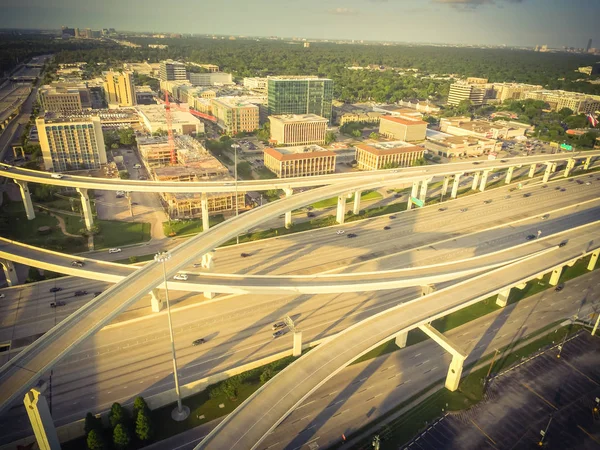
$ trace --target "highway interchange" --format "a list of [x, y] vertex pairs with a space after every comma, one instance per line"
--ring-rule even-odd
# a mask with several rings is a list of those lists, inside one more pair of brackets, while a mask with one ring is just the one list
[[[260, 261], [248, 268], [248, 273], [313, 273], [326, 270], [335, 270], [347, 264], [357, 264], [350, 270], [362, 271], [421, 264], [448, 260], [450, 255], [461, 258], [474, 254], [486, 241], [490, 250], [523, 242], [524, 236], [540, 227], [549, 233], [554, 223], [555, 213], [545, 223], [537, 216], [548, 211], [598, 197], [598, 182], [586, 186], [564, 180], [548, 184], [550, 188], [530, 187], [533, 197], [510, 201], [511, 218], [532, 217], [531, 222], [466, 237], [457, 244], [451, 244], [457, 236], [505, 223], [506, 212], [492, 213], [507, 194], [508, 187], [449, 202], [449, 210], [441, 213], [434, 207], [399, 215], [393, 221], [386, 217], [345, 225], [343, 229], [356, 231], [358, 237], [354, 239], [336, 235], [332, 228], [243, 245], [251, 252], [263, 252], [268, 243], [269, 253], [262, 253]], [[414, 297], [416, 289], [405, 289], [401, 291], [364, 295], [337, 295], [279, 299], [244, 297], [245, 308], [240, 311], [236, 297], [229, 297], [203, 307], [187, 307], [176, 319], [178, 345], [184, 382], [290, 347], [290, 341], [271, 341], [269, 325], [287, 312], [303, 317], [300, 324], [306, 339], [329, 335], [370, 314]], [[131, 347], [131, 357], [135, 354], [135, 345], [144, 345], [144, 352], [156, 356], [148, 360], [146, 371], [142, 372], [138, 362], [119, 368], [113, 364], [124, 359], [121, 352], [107, 353], [107, 371], [99, 370], [91, 384], [82, 388], [71, 377], [82, 362], [77, 355], [88, 353], [95, 347], [107, 348], [119, 338], [113, 328], [102, 332], [82, 344], [70, 358], [54, 370], [53, 387], [55, 418], [59, 424], [79, 417], [89, 409], [101, 410], [117, 399], [126, 400], [145, 388], [145, 396], [171, 386], [168, 351], [165, 340], [147, 349], [147, 344], [138, 343]], [[240, 248], [217, 249], [217, 271], [240, 273], [247, 262], [239, 257]], [[160, 314], [136, 323], [136, 336], [159, 336], [167, 331], [164, 316]], [[200, 333], [203, 338], [217, 333], [204, 349], [192, 348], [190, 344]], [[92, 368], [105, 360], [101, 358], [85, 357]], [[138, 380], [143, 372], [143, 385], [117, 382], [119, 380]], [[360, 257], [386, 257], [373, 262], [360, 263]], [[194, 310], [208, 319], [199, 322], [190, 312]], [[445, 241], [445, 245], [415, 249], [420, 246]], [[60, 381], [63, 370], [67, 381], [76, 383], [68, 386]], [[392, 230], [382, 231], [382, 225], [393, 222]], [[566, 192], [557, 191], [553, 188], [559, 184], [567, 188]], [[111, 390], [111, 384], [126, 387], [120, 391]], [[470, 210], [461, 214], [459, 207], [464, 205]], [[406, 242], [411, 231], [420, 231]], [[494, 201], [489, 205], [482, 202], [488, 198]], [[90, 399], [90, 392], [102, 394]], [[335, 320], [345, 313], [349, 315], [342, 320]], [[206, 308], [220, 311], [213, 315]], [[77, 364], [68, 364], [72, 356]], [[388, 255], [404, 251], [397, 257]], [[319, 319], [313, 329], [311, 321]], [[599, 217], [591, 209], [591, 217]], [[293, 258], [285, 257], [291, 250]], [[341, 240], [343, 247], [334, 245]], [[456, 246], [464, 250], [456, 253]], [[405, 293], [398, 299], [398, 292]]]

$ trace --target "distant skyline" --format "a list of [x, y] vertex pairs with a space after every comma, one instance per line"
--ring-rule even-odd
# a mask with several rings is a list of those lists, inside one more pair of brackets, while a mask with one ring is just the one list
[[600, 2], [595, 0], [305, 0], [301, 2], [258, 0], [223, 0], [219, 2], [204, 2], [196, 0], [180, 0], [173, 2], [162, 0], [3, 0], [0, 9], [0, 28], [28, 28], [57, 29], [63, 26], [98, 29], [111, 27], [122, 31], [260, 36], [279, 36], [322, 39], [332, 39], [487, 45], [570, 47], [585, 48], [589, 38], [593, 40], [592, 47], [600, 48], [600, 27], [596, 26], [600, 13]]

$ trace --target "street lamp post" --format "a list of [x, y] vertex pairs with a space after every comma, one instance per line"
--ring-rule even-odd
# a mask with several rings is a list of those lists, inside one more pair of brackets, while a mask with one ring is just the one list
[[[240, 145], [236, 143], [231, 145], [233, 149], [234, 147], [234, 162], [235, 194], [235, 203], [236, 217], [237, 217], [239, 213], [238, 200], [238, 189], [237, 182], [238, 178], [237, 173], [237, 152], [240, 147]], [[237, 235], [236, 238], [236, 243], [239, 244], [239, 235]]]
[[163, 271], [163, 276], [165, 288], [165, 298], [166, 302], [171, 346], [173, 365], [174, 380], [177, 397], [177, 407], [172, 412], [171, 416], [176, 421], [184, 421], [189, 415], [190, 411], [188, 407], [182, 404], [179, 383], [175, 348], [171, 314], [166, 272], [166, 263], [171, 257], [170, 253], [166, 252], [156, 253], [154, 257], [155, 261], [162, 263]]

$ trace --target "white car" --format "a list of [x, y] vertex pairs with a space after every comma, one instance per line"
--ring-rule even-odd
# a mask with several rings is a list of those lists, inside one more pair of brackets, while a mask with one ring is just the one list
[[108, 251], [109, 254], [114, 253], [118, 253], [122, 251], [122, 249], [120, 248], [110, 248]]
[[63, 175], [62, 174], [54, 173], [50, 175], [52, 176], [50, 177], [57, 179], [62, 179], [63, 177]]
[[346, 232], [343, 230], [337, 230], [336, 233], [338, 235], [344, 234]]
[[188, 277], [187, 274], [177, 274], [173, 277], [175, 280], [186, 281], [187, 281]]
[[140, 169], [141, 167], [141, 165], [140, 164], [136, 164], [132, 167], [135, 169]]
[[3, 294], [0, 294], [0, 299], [1, 299], [5, 298], [5, 294], [1, 293]]

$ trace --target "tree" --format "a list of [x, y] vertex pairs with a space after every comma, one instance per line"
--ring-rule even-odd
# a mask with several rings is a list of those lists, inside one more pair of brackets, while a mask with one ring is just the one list
[[419, 158], [413, 162], [412, 166], [420, 166], [427, 165], [427, 163], [425, 159], [423, 158]]
[[330, 131], [327, 131], [325, 137], [325, 145], [329, 145], [337, 140], [337, 138], [334, 132]]
[[102, 428], [102, 422], [101, 418], [95, 416], [90, 412], [88, 412], [85, 418], [84, 430], [87, 437], [92, 430], [97, 430], [95, 431], [101, 432]]
[[389, 162], [391, 163], [387, 163], [381, 167], [383, 168], [381, 169], [391, 169], [400, 167], [399, 163], [395, 162]]
[[375, 140], [379, 139], [379, 133], [375, 132], [372, 132], [369, 134], [369, 138]]
[[130, 434], [127, 428], [122, 424], [117, 424], [114, 429], [113, 434], [113, 442], [115, 446], [119, 449], [125, 449], [129, 444], [131, 440]]
[[147, 441], [151, 439], [154, 431], [150, 415], [148, 411], [144, 409], [138, 411], [136, 422], [136, 427], [135, 431], [136, 435], [139, 439], [143, 441]]
[[131, 128], [126, 128], [118, 130], [118, 136], [119, 142], [123, 145], [130, 146], [136, 143], [135, 135], [133, 129]]
[[134, 401], [133, 408], [134, 419], [137, 419], [137, 415], [138, 415], [140, 411], [145, 411], [149, 412], [149, 408], [146, 402], [143, 397], [139, 396], [137, 397], [136, 397]]
[[123, 170], [119, 171], [119, 178], [122, 179], [130, 179], [130, 175], [128, 171], [126, 170]]
[[112, 406], [109, 415], [109, 422], [112, 428], [115, 428], [119, 424], [124, 424], [127, 418], [127, 415], [125, 410], [119, 403], [115, 402]]
[[472, 102], [470, 100], [466, 99], [461, 101], [460, 101], [457, 107], [456, 106], [456, 111], [460, 116], [469, 112], [472, 106]]
[[356, 129], [354, 130], [353, 130], [351, 134], [352, 134], [353, 137], [357, 137], [358, 138], [362, 136], [362, 134], [360, 130]]
[[28, 275], [26, 281], [26, 283], [36, 282], [39, 281], [44, 280], [44, 278], [40, 273], [38, 269], [33, 267], [29, 267]]
[[86, 440], [87, 446], [89, 450], [106, 450], [106, 444], [103, 436], [101, 431], [94, 429], [89, 432]]
[[265, 383], [271, 379], [273, 375], [273, 371], [271, 367], [269, 366], [267, 366], [263, 371], [260, 376], [260, 381], [261, 383]]
[[230, 378], [223, 384], [222, 389], [223, 394], [229, 398], [229, 399], [233, 399], [237, 398], [239, 391], [240, 384], [237, 378]]
[[116, 131], [112, 130], [108, 130], [110, 131], [104, 131], [103, 134], [105, 145], [107, 149], [114, 148], [118, 148], [120, 139], [119, 135]]
[[563, 119], [574, 114], [574, 112], [569, 108], [568, 108], [565, 107], [558, 111], [558, 113]]

